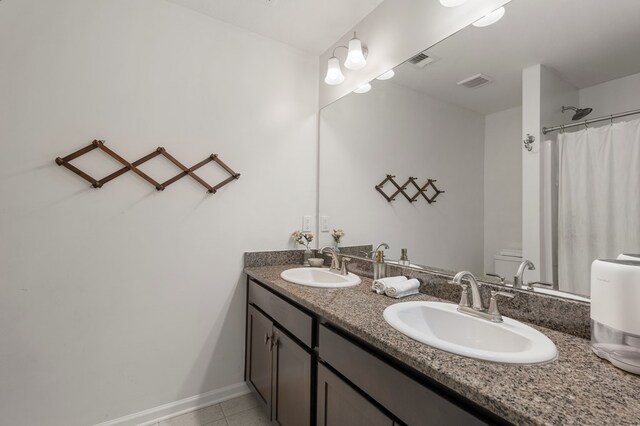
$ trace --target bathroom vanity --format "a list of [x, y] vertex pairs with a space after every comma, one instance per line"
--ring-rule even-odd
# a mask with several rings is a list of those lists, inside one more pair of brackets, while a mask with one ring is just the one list
[[[634, 395], [640, 384], [639, 378], [620, 371], [593, 355], [587, 339], [535, 326], [557, 344], [560, 356], [557, 360], [542, 365], [510, 365], [480, 361], [451, 354], [417, 342], [396, 331], [385, 322], [382, 315], [385, 308], [400, 301], [370, 292], [371, 280], [363, 277], [361, 285], [339, 289], [320, 289], [289, 283], [280, 278], [281, 272], [296, 265], [247, 267], [246, 381], [268, 411], [273, 422], [284, 426], [308, 424], [327, 425], [356, 424], [378, 425], [515, 424], [522, 425], [563, 424], [600, 425], [613, 422], [617, 424], [638, 424], [640, 420], [640, 404]], [[402, 300], [440, 300], [427, 294], [420, 294]]]
[[406, 424], [473, 425], [504, 424], [508, 423], [477, 406], [449, 389], [443, 387], [392, 359], [346, 330], [288, 298], [266, 280], [259, 280], [250, 277], [247, 281], [246, 381], [271, 414], [273, 421], [284, 426], [310, 424], [331, 425], [346, 424], [383, 425]]

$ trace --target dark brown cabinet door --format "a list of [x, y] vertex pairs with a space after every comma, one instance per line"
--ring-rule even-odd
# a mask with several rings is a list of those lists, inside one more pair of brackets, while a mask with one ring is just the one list
[[356, 425], [379, 426], [393, 426], [394, 422], [376, 407], [352, 388], [345, 382], [321, 364], [318, 364], [318, 391], [317, 426], [339, 426]]
[[267, 317], [251, 306], [248, 306], [247, 314], [246, 371], [247, 380], [254, 388], [259, 397], [260, 397], [269, 411], [271, 407], [272, 397], [272, 380], [273, 376], [272, 361], [273, 349], [272, 345], [273, 333], [273, 324]]
[[273, 397], [272, 418], [276, 424], [283, 426], [302, 426], [311, 424], [311, 399], [312, 355], [281, 331], [274, 325], [274, 337], [273, 363], [274, 372], [273, 389], [272, 393]]

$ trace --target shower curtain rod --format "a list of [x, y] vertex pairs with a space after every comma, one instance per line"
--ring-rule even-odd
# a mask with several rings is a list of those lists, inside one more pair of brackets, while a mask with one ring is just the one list
[[552, 127], [543, 127], [542, 131], [543, 135], [545, 135], [550, 132], [559, 130], [563, 130], [583, 125], [587, 125], [593, 123], [604, 121], [611, 120], [636, 114], [640, 114], [640, 109], [625, 112], [597, 118], [586, 120], [581, 121], [569, 124], [556, 126]]

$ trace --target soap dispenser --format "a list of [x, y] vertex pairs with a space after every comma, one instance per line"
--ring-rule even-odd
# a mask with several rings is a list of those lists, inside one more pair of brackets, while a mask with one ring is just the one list
[[384, 253], [382, 250], [378, 250], [375, 254], [375, 261], [373, 265], [374, 281], [386, 277], [386, 264], [384, 261]]
[[401, 256], [398, 262], [399, 265], [408, 266], [410, 266], [410, 261], [407, 254], [407, 250], [406, 248], [402, 248], [401, 251]]

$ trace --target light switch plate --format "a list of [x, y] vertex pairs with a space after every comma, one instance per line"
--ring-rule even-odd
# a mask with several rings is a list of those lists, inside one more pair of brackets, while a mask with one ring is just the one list
[[311, 216], [309, 216], [305, 215], [304, 217], [303, 215], [303, 220], [302, 231], [305, 232], [310, 232], [311, 230]]
[[321, 225], [320, 223], [321, 232], [328, 232], [330, 231], [329, 226], [329, 217], [327, 216], [321, 216]]

